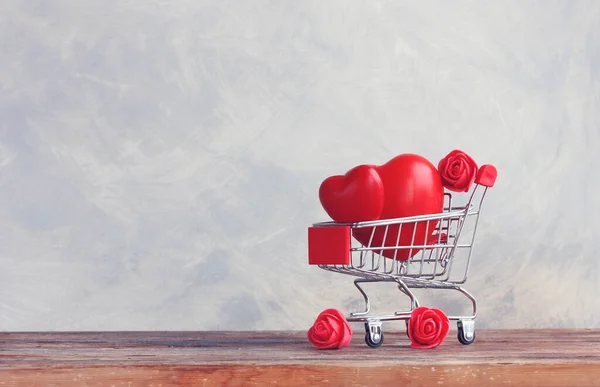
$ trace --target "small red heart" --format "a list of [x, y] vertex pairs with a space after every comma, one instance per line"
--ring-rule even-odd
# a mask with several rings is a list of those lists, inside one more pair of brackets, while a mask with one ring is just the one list
[[323, 181], [319, 189], [319, 199], [324, 209], [327, 213], [335, 222], [342, 223], [351, 223], [378, 219], [382, 212], [384, 204], [384, 195], [383, 182], [374, 166], [370, 165], [360, 165], [350, 170], [344, 175], [338, 175], [329, 177]]

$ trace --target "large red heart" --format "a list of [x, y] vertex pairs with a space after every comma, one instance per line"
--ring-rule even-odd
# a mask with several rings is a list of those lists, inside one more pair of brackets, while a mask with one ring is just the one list
[[374, 166], [370, 165], [360, 165], [350, 170], [344, 175], [338, 175], [329, 177], [323, 181], [319, 189], [319, 198], [322, 205], [326, 212], [335, 222], [342, 223], [350, 223], [377, 219], [381, 216], [384, 205], [384, 195], [383, 182]]
[[[435, 166], [422, 156], [411, 154], [402, 154], [375, 168], [383, 183], [384, 195], [383, 209], [379, 218], [388, 219], [439, 213], [443, 210], [444, 198], [444, 192], [441, 178]], [[436, 229], [437, 221], [421, 222], [389, 226], [386, 234], [385, 227], [376, 227], [373, 234], [373, 228], [359, 228], [353, 230], [353, 235], [360, 243], [374, 247], [382, 247], [418, 245], [424, 245]], [[406, 260], [416, 254], [420, 249], [390, 249], [375, 251], [386, 257], [401, 260]]]

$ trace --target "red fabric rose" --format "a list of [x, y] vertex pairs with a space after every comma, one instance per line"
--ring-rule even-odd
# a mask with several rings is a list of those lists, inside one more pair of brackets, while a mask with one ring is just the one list
[[438, 168], [444, 187], [455, 192], [468, 192], [477, 174], [478, 167], [475, 161], [467, 154], [459, 150], [453, 150], [438, 163]]
[[327, 309], [320, 313], [312, 327], [308, 331], [308, 339], [317, 349], [336, 349], [348, 346], [351, 340], [352, 334], [352, 330], [344, 315], [339, 311], [335, 309]]
[[419, 349], [427, 349], [439, 346], [444, 340], [448, 334], [450, 327], [450, 323], [448, 318], [445, 313], [438, 309], [421, 306], [413, 310], [408, 325], [408, 334], [411, 341], [411, 347]]

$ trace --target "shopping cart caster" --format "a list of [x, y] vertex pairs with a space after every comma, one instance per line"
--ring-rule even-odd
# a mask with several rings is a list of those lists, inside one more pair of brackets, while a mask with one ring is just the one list
[[457, 324], [458, 332], [457, 337], [459, 342], [464, 345], [469, 345], [474, 342], [476, 337], [475, 333], [474, 322], [473, 320], [459, 320]]
[[377, 348], [382, 345], [384, 340], [384, 336], [382, 330], [382, 323], [378, 321], [376, 322], [369, 322], [365, 323], [365, 328], [366, 332], [365, 341], [368, 346], [372, 348]]

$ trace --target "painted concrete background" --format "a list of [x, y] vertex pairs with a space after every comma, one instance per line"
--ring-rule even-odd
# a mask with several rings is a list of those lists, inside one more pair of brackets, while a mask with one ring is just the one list
[[[312, 223], [328, 219], [317, 198], [320, 181], [362, 163], [380, 164], [401, 153], [420, 153], [435, 163], [454, 148], [465, 150], [479, 163], [495, 163], [499, 172], [498, 182], [486, 200], [467, 286], [479, 300], [478, 327], [600, 327], [600, 200], [600, 1], [356, 1], [113, 0], [95, 1], [65, 0], [42, 1], [2, 0], [0, 8], [0, 330], [307, 329], [321, 310], [332, 306], [349, 312], [361, 299], [350, 278], [308, 266], [306, 228]], [[400, 293], [393, 288], [373, 297], [376, 304], [394, 308]]]

